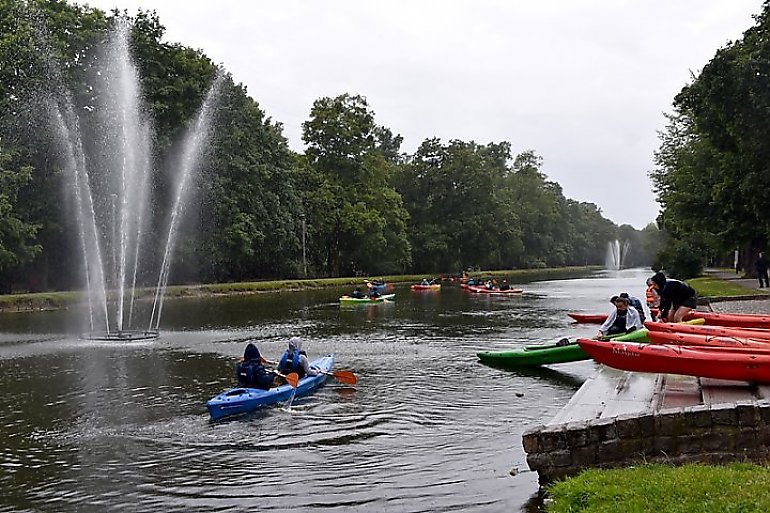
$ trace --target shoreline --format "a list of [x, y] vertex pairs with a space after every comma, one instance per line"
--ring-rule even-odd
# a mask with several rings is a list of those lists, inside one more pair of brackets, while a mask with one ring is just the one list
[[[373, 276], [331, 278], [275, 280], [267, 281], [186, 285], [172, 285], [167, 287], [165, 294], [166, 299], [176, 299], [208, 297], [224, 297], [286, 291], [298, 291], [325, 288], [362, 285], [365, 280], [381, 279], [389, 283], [419, 283], [423, 278], [442, 275], [414, 274], [410, 275]], [[82, 291], [61, 291], [59, 292], [46, 292], [0, 295], [0, 313], [17, 313], [61, 310], [86, 302], [86, 293]], [[535, 277], [543, 279], [566, 278], [572, 275], [604, 269], [601, 265], [572, 267], [533, 269], [519, 269], [496, 271], [478, 271], [468, 272], [469, 276], [477, 278], [484, 277], [529, 278]], [[136, 301], [153, 299], [155, 288], [137, 288]], [[442, 282], [452, 282], [458, 278], [442, 278]]]

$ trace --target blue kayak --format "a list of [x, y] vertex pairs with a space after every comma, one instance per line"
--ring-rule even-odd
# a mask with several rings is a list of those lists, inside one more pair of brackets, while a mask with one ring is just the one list
[[[259, 408], [288, 400], [292, 397], [293, 389], [288, 383], [268, 390], [241, 387], [228, 390], [221, 393], [211, 399], [206, 404], [212, 420], [217, 420], [224, 417], [253, 411]], [[310, 394], [318, 388], [326, 381], [327, 375], [322, 373], [316, 376], [306, 376], [299, 380], [294, 396], [299, 397]], [[334, 355], [331, 354], [310, 362], [311, 366], [325, 372], [330, 372], [334, 363]]]

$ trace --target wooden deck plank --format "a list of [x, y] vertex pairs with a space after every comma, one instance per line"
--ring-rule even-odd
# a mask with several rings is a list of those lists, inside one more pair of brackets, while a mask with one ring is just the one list
[[658, 410], [669, 408], [686, 407], [701, 404], [701, 399], [700, 386], [697, 378], [689, 376], [666, 374], [662, 386], [662, 392], [658, 399], [658, 403], [655, 409]]
[[615, 392], [607, 402], [600, 418], [615, 417], [623, 414], [652, 411], [653, 402], [657, 397], [663, 382], [663, 376], [659, 374], [627, 372], [617, 381]]
[[709, 378], [700, 378], [701, 390], [704, 405], [710, 405], [728, 403], [734, 403], [739, 401], [756, 400], [755, 387], [748, 382], [724, 380]]
[[576, 421], [599, 419], [606, 405], [615, 392], [618, 381], [622, 377], [623, 372], [602, 365], [592, 376], [587, 379], [570, 400], [547, 425], [554, 425]]

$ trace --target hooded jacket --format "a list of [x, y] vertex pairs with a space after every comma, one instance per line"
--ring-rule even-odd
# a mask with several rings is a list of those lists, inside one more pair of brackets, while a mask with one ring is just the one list
[[288, 343], [288, 347], [280, 359], [278, 366], [278, 370], [283, 374], [294, 372], [298, 373], [299, 377], [319, 375], [319, 371], [311, 367], [305, 352], [302, 349], [302, 340], [298, 337], [291, 337]]

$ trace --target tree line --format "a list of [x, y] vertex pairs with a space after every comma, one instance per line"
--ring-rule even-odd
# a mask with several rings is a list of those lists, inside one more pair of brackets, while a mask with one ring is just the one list
[[[188, 208], [172, 268], [171, 283], [222, 282], [277, 278], [456, 272], [465, 269], [500, 269], [603, 264], [609, 240], [620, 239], [632, 242], [627, 265], [648, 265], [657, 251], [658, 230], [653, 223], [641, 231], [609, 221], [595, 204], [566, 199], [560, 186], [541, 171], [542, 158], [530, 149], [515, 154], [509, 142], [481, 144], [472, 141], [425, 139], [413, 155], [401, 151], [402, 137], [376, 122], [375, 113], [364, 96], [348, 93], [316, 99], [302, 128], [303, 154], [290, 150], [280, 122], [269, 117], [241, 84], [199, 50], [161, 41], [165, 30], [155, 14], [141, 11], [131, 16], [131, 52], [139, 71], [144, 103], [154, 127], [152, 189], [153, 225], [149, 232], [149, 248], [160, 246], [162, 225], [170, 207], [173, 190], [170, 175], [177, 142], [194, 115], [216, 74], [225, 75], [218, 105], [213, 140], [195, 184], [194, 208]], [[50, 124], [43, 114], [46, 98], [68, 91], [81, 121], [85, 142], [99, 136], [98, 127], [87, 123], [101, 93], [94, 81], [94, 71], [111, 26], [125, 13], [108, 13], [58, 0], [0, 0], [0, 292], [80, 288], [78, 241], [63, 182], [61, 157], [52, 141]], [[153, 276], [139, 276], [140, 283], [152, 283]]]
[[770, 227], [770, 196], [767, 192], [770, 181], [770, 82], [770, 3], [765, 1], [752, 26], [745, 31], [741, 38], [719, 49], [714, 56], [675, 97], [667, 125], [660, 135], [661, 144], [656, 154], [656, 168], [650, 173], [662, 208], [659, 222], [667, 242], [657, 265], [673, 268], [686, 277], [699, 274], [705, 263], [733, 266], [733, 251], [739, 251], [738, 268], [753, 273], [753, 264], [759, 250], [767, 250]]

